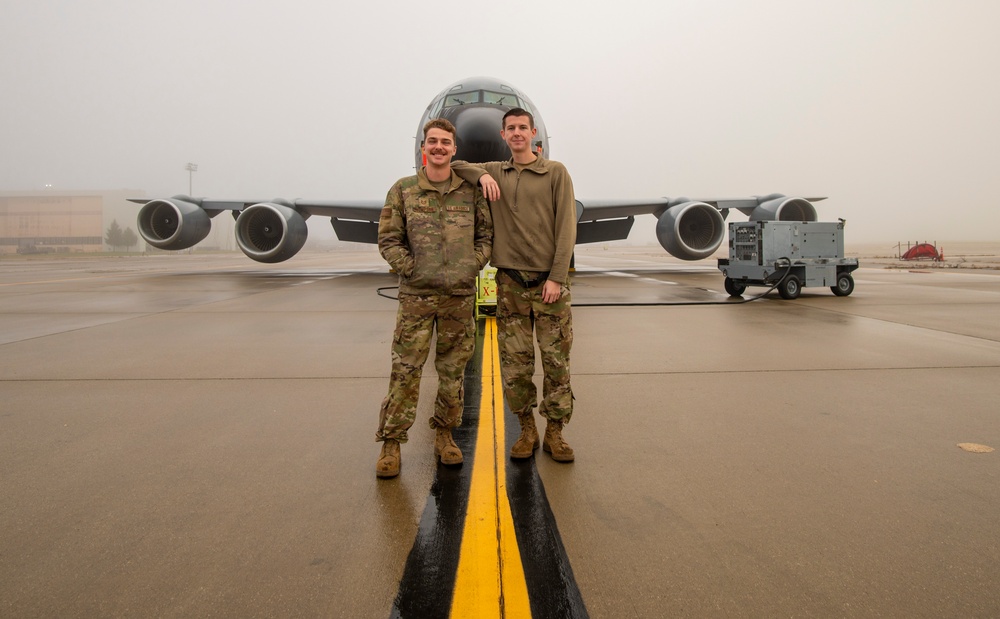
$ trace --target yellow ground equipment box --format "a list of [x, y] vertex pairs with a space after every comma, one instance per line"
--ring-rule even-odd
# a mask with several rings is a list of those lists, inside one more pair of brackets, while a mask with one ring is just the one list
[[476, 316], [477, 321], [482, 315], [488, 315], [495, 316], [496, 312], [497, 292], [496, 275], [497, 269], [488, 265], [482, 269], [477, 277]]

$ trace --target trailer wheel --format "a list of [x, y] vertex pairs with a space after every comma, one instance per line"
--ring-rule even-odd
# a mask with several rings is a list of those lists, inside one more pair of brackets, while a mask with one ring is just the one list
[[746, 285], [737, 282], [731, 278], [727, 277], [724, 280], [724, 285], [725, 291], [733, 297], [740, 297], [746, 289]]
[[853, 292], [855, 284], [852, 275], [849, 273], [842, 273], [838, 275], [837, 281], [835, 286], [831, 287], [832, 292], [837, 296], [848, 296]]
[[801, 292], [801, 282], [797, 276], [793, 275], [787, 275], [784, 279], [778, 286], [778, 292], [783, 299], [790, 300], [797, 299]]

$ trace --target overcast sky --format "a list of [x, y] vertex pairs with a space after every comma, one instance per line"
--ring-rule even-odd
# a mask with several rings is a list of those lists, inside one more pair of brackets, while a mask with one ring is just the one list
[[[848, 242], [1000, 240], [1000, 35], [1000, 3], [993, 0], [712, 0], [480, 2], [383, 2], [171, 0], [4, 0], [0, 25], [0, 190], [137, 189], [154, 198], [188, 192], [187, 162], [195, 162], [194, 194], [219, 198], [382, 198], [395, 179], [412, 173], [413, 144], [420, 115], [435, 94], [452, 82], [478, 75], [498, 77], [526, 93], [539, 108], [551, 136], [550, 155], [568, 165], [579, 198], [678, 196], [709, 198], [780, 193], [830, 198], [817, 206], [822, 220], [848, 219]], [[633, 239], [653, 241], [653, 217], [638, 219]]]

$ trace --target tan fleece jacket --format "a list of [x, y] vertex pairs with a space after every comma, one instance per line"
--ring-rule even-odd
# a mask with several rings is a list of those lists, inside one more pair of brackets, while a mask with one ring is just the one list
[[519, 172], [512, 160], [479, 164], [457, 161], [452, 162], [453, 171], [466, 180], [475, 184], [484, 173], [488, 173], [499, 183], [501, 194], [499, 201], [490, 204], [494, 228], [492, 266], [527, 271], [550, 271], [549, 279], [561, 284], [567, 283], [570, 262], [576, 240], [576, 206], [571, 176], [561, 163], [539, 157]]

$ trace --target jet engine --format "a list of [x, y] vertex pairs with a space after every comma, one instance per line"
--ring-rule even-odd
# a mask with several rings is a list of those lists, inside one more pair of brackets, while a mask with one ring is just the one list
[[662, 247], [672, 255], [682, 260], [699, 260], [711, 256], [723, 242], [726, 230], [723, 216], [717, 208], [703, 202], [691, 201], [685, 198], [672, 201], [671, 205], [660, 212], [654, 213], [658, 218], [656, 229], [656, 236]]
[[292, 257], [302, 248], [307, 238], [308, 231], [304, 216], [287, 204], [283, 204], [277, 201], [253, 204], [241, 212], [236, 221], [236, 240], [243, 253], [253, 260], [266, 263], [277, 263]]
[[189, 248], [206, 238], [211, 229], [210, 215], [186, 196], [175, 196], [168, 199], [158, 199], [147, 202], [141, 209], [137, 218], [139, 233], [145, 241], [154, 247], [167, 250], [179, 250]]
[[803, 198], [790, 197], [779, 194], [773, 194], [759, 198], [760, 204], [749, 213], [749, 221], [817, 221], [817, 213], [812, 203]]

